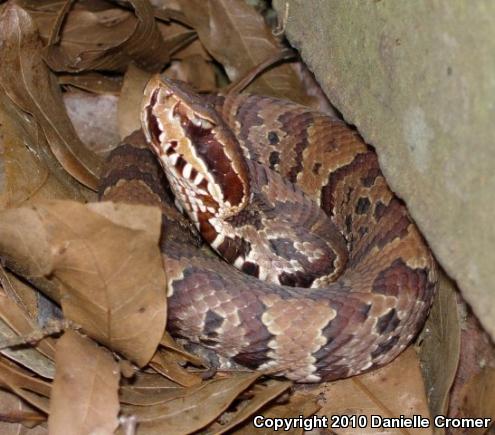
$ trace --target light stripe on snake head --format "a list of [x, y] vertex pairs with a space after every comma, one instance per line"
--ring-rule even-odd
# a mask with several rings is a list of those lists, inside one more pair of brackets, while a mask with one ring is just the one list
[[[201, 232], [210, 217], [226, 219], [236, 214], [248, 204], [250, 194], [247, 165], [237, 140], [216, 113], [196, 94], [184, 83], [161, 77], [157, 74], [148, 83], [145, 90], [141, 120], [143, 130], [152, 149], [159, 158], [167, 176], [176, 199]], [[215, 234], [203, 234], [208, 241]]]

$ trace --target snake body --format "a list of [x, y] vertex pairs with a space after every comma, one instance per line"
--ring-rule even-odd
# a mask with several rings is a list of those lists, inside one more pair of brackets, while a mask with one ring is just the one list
[[[390, 362], [410, 343], [424, 323], [436, 288], [437, 274], [435, 261], [402, 202], [390, 191], [380, 170], [376, 154], [357, 133], [340, 120], [288, 101], [248, 94], [223, 97], [200, 97], [185, 85], [156, 77], [147, 86], [143, 106], [142, 122], [147, 141], [163, 165], [163, 172], [148, 149], [142, 133], [137, 131], [110, 155], [100, 189], [103, 198], [159, 204], [164, 212], [164, 227], [161, 245], [168, 282], [169, 310], [168, 328], [173, 334], [208, 348], [243, 365], [302, 382], [328, 381], [358, 374]], [[176, 198], [206, 241], [236, 268], [214, 255], [208, 247], [198, 246], [197, 238], [171, 203], [167, 180]], [[282, 272], [269, 272], [275, 265], [280, 265]], [[276, 260], [266, 258], [269, 247]]]

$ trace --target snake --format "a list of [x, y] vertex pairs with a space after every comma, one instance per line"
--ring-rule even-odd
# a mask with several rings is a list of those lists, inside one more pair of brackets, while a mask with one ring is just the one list
[[162, 209], [163, 219], [160, 246], [167, 278], [168, 308], [167, 328], [172, 335], [196, 344], [242, 366], [303, 383], [329, 381], [358, 375], [389, 363], [403, 351], [417, 335], [426, 320], [437, 286], [437, 267], [434, 257], [403, 203], [390, 189], [381, 171], [375, 150], [364, 141], [357, 131], [338, 118], [287, 100], [247, 93], [220, 95], [197, 94], [189, 85], [156, 74], [145, 87], [141, 113], [141, 129], [131, 134], [109, 156], [98, 188], [101, 199], [158, 205]]

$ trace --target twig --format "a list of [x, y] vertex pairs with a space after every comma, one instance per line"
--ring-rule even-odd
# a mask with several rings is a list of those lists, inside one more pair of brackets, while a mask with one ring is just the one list
[[46, 325], [42, 328], [35, 330], [28, 334], [14, 337], [4, 340], [0, 342], [0, 350], [25, 345], [34, 345], [38, 342], [47, 337], [61, 332], [67, 329], [79, 329], [79, 327], [69, 320], [65, 319], [60, 320], [49, 320]]

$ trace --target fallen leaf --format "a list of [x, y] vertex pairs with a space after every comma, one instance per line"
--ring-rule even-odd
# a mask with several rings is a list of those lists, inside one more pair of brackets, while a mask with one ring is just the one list
[[[46, 378], [53, 379], [55, 371], [53, 361], [54, 351], [52, 342], [46, 339], [41, 341], [34, 347], [20, 346], [13, 348], [0, 348], [0, 352], [9, 358], [30, 369], [37, 374]], [[0, 341], [2, 343], [20, 335], [26, 336], [31, 334], [35, 331], [40, 330], [37, 326], [21, 308], [0, 289]]]
[[[37, 295], [40, 293], [25, 281], [22, 280], [14, 274], [9, 271], [0, 265], [0, 285], [7, 296], [14, 301], [17, 306], [31, 319], [36, 323], [41, 324], [40, 314]], [[54, 356], [54, 351], [50, 353]]]
[[96, 189], [101, 160], [84, 146], [77, 136], [64, 108], [60, 89], [54, 76], [47, 68], [40, 56], [41, 45], [36, 28], [28, 13], [11, 1], [6, 6], [0, 17], [0, 56], [3, 60], [0, 64], [0, 75], [2, 79], [0, 86], [13, 102], [24, 111], [32, 115], [41, 128], [51, 150], [65, 170], [80, 182], [89, 187]]
[[52, 390], [48, 423], [49, 430], [51, 435], [82, 435], [96, 433], [103, 435], [112, 434], [118, 425], [117, 415], [119, 411], [118, 391], [119, 375], [118, 365], [109, 352], [76, 332], [69, 330], [57, 341], [56, 364], [57, 370]]
[[[0, 194], [0, 209], [23, 205], [28, 202], [56, 197], [83, 201], [90, 190], [86, 190], [83, 194], [83, 187], [63, 169], [48, 149], [48, 147], [35, 122], [13, 104], [0, 87], [0, 158], [2, 162], [3, 178], [2, 188]], [[46, 152], [41, 148], [45, 147]]]
[[30, 407], [18, 397], [7, 391], [0, 390], [0, 433], [3, 435], [23, 435], [27, 433], [31, 435], [38, 435], [47, 434], [47, 429], [37, 425], [47, 420], [46, 416]]
[[0, 213], [0, 253], [11, 268], [28, 279], [44, 278], [56, 285], [57, 293], [50, 296], [61, 303], [65, 317], [80, 325], [87, 334], [141, 366], [145, 365], [152, 357], [163, 334], [166, 318], [165, 278], [158, 244], [161, 226], [161, 214], [157, 208], [122, 204], [96, 203], [85, 206], [79, 203], [67, 201], [52, 201], [27, 208], [13, 209]]
[[[391, 363], [381, 368], [365, 374], [333, 382], [324, 383], [315, 387], [309, 387], [306, 392], [323, 397], [323, 403], [318, 415], [327, 417], [330, 430], [337, 434], [374, 434], [397, 433], [397, 429], [379, 428], [372, 428], [370, 422], [371, 415], [376, 415], [384, 418], [419, 415], [425, 418], [430, 418], [418, 357], [414, 349], [408, 348]], [[366, 427], [332, 427], [332, 416], [342, 416], [366, 416], [367, 422]], [[421, 429], [414, 429], [414, 434], [433, 434], [432, 427]], [[402, 429], [401, 433], [407, 434], [411, 432], [407, 429]]]
[[31, 376], [27, 371], [23, 370], [18, 366], [1, 357], [0, 358], [0, 386], [8, 389], [35, 407], [48, 414], [49, 404], [48, 398], [51, 392], [51, 384]]
[[458, 308], [456, 291], [453, 282], [441, 273], [439, 277], [439, 283], [437, 293], [428, 319], [418, 340], [419, 344], [419, 354], [430, 408], [432, 415], [446, 415], [449, 403], [449, 393], [454, 381], [459, 361], [460, 351], [461, 321]]
[[166, 331], [165, 332], [160, 342], [160, 345], [167, 349], [172, 351], [182, 356], [186, 361], [191, 363], [197, 366], [204, 366], [205, 362], [198, 356], [191, 353], [185, 350], [184, 347], [174, 340], [172, 336]]
[[118, 76], [117, 77], [104, 75], [104, 74], [93, 72], [87, 72], [89, 73], [73, 74], [65, 74], [57, 76], [59, 85], [65, 85], [70, 86], [96, 94], [110, 94], [119, 96], [122, 85], [122, 77]]
[[[489, 418], [493, 401], [493, 379], [495, 367], [495, 347], [489, 335], [482, 327], [470, 308], [463, 303], [460, 293], [458, 296], [459, 307], [462, 314], [461, 337], [461, 353], [454, 382], [449, 394], [449, 405], [447, 415], [454, 417], [484, 417], [484, 415], [477, 412], [487, 412]], [[467, 432], [461, 428], [451, 429], [452, 435], [459, 435]], [[489, 433], [495, 432], [493, 427]]]
[[[265, 408], [257, 415], [262, 415], [266, 418], [280, 418], [289, 419], [301, 416], [308, 417], [316, 413], [322, 407], [317, 404], [318, 397], [313, 395], [301, 394], [296, 391], [285, 401], [281, 403], [276, 403]], [[264, 429], [255, 427], [251, 418], [240, 427], [233, 431], [236, 435], [268, 435], [273, 433], [273, 429], [267, 428]], [[297, 435], [303, 434], [305, 428], [294, 428], [287, 430], [284, 429], [284, 434]]]
[[[252, 398], [242, 403], [243, 407], [239, 406], [239, 411], [230, 415], [228, 423], [223, 425], [218, 425], [210, 430], [209, 433], [217, 435], [225, 433], [241, 433], [242, 430], [238, 431], [232, 430], [253, 415], [254, 416], [257, 411], [289, 389], [292, 385], [292, 382], [288, 381], [279, 381], [271, 380], [263, 384], [257, 384], [252, 387]], [[252, 427], [254, 430], [259, 432], [259, 429], [253, 428], [251, 422], [247, 422], [246, 427]], [[300, 409], [298, 409], [296, 413], [300, 414]]]
[[173, 61], [169, 68], [166, 69], [163, 74], [168, 77], [186, 82], [193, 86], [193, 88], [200, 92], [212, 92], [216, 90], [216, 76], [214, 68], [212, 64], [199, 55], [192, 55], [182, 59], [181, 61]]
[[133, 132], [141, 128], [140, 115], [141, 108], [144, 91], [145, 86], [151, 77], [151, 74], [131, 64], [128, 68], [125, 74], [120, 97], [118, 103], [118, 122], [117, 120], [119, 134], [122, 141]]
[[[481, 418], [490, 418], [492, 427], [495, 423], [495, 367], [484, 367], [481, 371], [474, 376], [464, 385], [460, 394], [462, 398], [462, 407], [459, 414], [454, 417]], [[452, 434], [462, 434], [467, 433], [476, 435], [480, 435], [488, 432], [487, 428], [470, 428], [469, 431], [458, 429], [452, 429]]]
[[155, 354], [150, 362], [150, 366], [159, 373], [180, 385], [187, 387], [191, 387], [200, 384], [203, 379], [197, 374], [189, 372], [184, 368], [179, 365], [179, 363], [184, 361], [184, 359], [170, 351], [163, 351], [159, 350]]
[[122, 379], [122, 384], [119, 391], [121, 403], [142, 406], [147, 406], [162, 403], [179, 396], [181, 391], [186, 391], [183, 387], [157, 373], [146, 373], [141, 371], [136, 373], [132, 379]]
[[126, 405], [122, 407], [122, 415], [135, 415], [138, 421], [139, 429], [143, 435], [160, 434], [184, 434], [191, 433], [200, 429], [216, 419], [235, 399], [241, 393], [253, 383], [261, 375], [257, 373], [245, 373], [226, 378], [220, 378], [205, 382], [198, 386], [186, 389], [185, 395], [183, 391], [177, 397], [159, 405], [141, 407]]
[[[256, 11], [253, 7], [240, 0], [184, 0], [181, 4], [184, 12], [198, 33], [201, 41], [213, 57], [224, 66], [229, 79], [233, 82], [241, 78], [246, 73], [259, 64], [279, 53], [283, 47], [275, 38], [261, 16]], [[306, 93], [301, 81], [291, 65], [285, 64], [273, 68], [262, 75], [249, 87], [247, 91], [266, 95], [287, 98], [299, 103], [306, 104], [311, 100]]]
[[145, 376], [154, 377], [148, 380], [149, 384], [144, 384], [142, 382], [133, 382], [127, 385], [120, 386], [120, 402], [127, 404], [141, 406], [148, 406], [157, 405], [178, 397], [182, 391], [185, 395], [186, 390], [185, 388], [166, 378], [158, 374], [144, 374]]
[[[53, 25], [56, 29], [63, 29], [60, 35], [57, 31], [52, 34], [48, 45], [45, 49], [45, 58], [48, 64], [53, 70], [72, 73], [93, 70], [123, 71], [131, 61], [150, 72], [158, 72], [169, 60], [169, 51], [155, 23], [153, 8], [148, 0], [128, 0], [134, 11], [134, 15], [123, 9], [114, 8], [96, 12], [79, 10], [64, 14], [59, 14]], [[69, 42], [70, 51], [66, 50]]]

